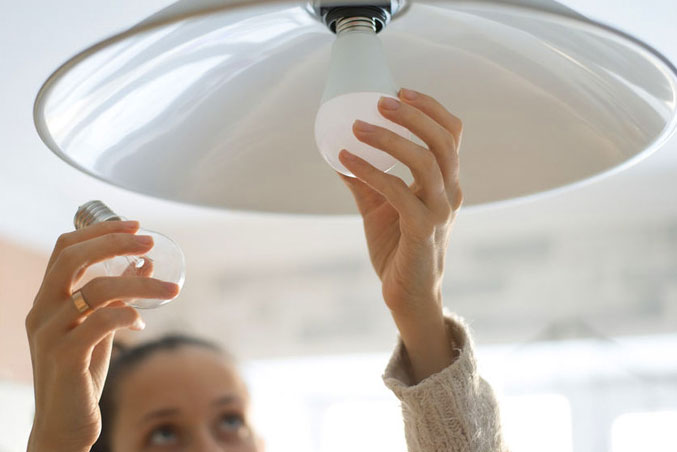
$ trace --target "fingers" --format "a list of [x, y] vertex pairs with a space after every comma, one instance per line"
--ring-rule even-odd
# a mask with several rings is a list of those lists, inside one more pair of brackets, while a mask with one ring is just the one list
[[412, 192], [404, 181], [397, 177], [383, 172], [359, 157], [343, 149], [339, 154], [339, 159], [344, 166], [358, 178], [374, 190], [381, 194], [392, 206], [400, 215], [401, 219], [412, 219], [419, 218], [426, 213], [426, 208], [422, 201]]
[[[166, 300], [174, 298], [178, 295], [179, 291], [178, 285], [152, 278], [128, 276], [130, 277], [98, 277], [85, 284], [79, 291], [93, 312], [115, 301], [135, 299], [161, 299]], [[55, 321], [60, 328], [69, 329], [83, 317], [73, 303], [69, 301], [62, 306]]]
[[424, 94], [411, 90], [402, 88], [399, 93], [399, 96], [405, 103], [414, 107], [424, 113], [451, 133], [455, 140], [456, 144], [456, 152], [458, 152], [461, 143], [463, 126], [461, 119], [452, 114], [441, 104], [435, 99]]
[[[90, 356], [96, 345], [108, 337], [117, 330], [125, 328], [130, 328], [136, 330], [140, 330], [144, 328], [145, 324], [137, 311], [133, 308], [127, 306], [119, 307], [110, 306], [99, 309], [93, 312], [82, 324], [75, 328], [67, 335], [66, 340], [67, 345], [74, 355], [82, 357], [86, 359]], [[83, 363], [87, 365], [90, 363]]]
[[68, 366], [62, 359], [74, 360], [71, 364], [81, 363], [85, 366], [76, 365], [71, 369], [75, 371], [87, 369], [93, 348], [101, 341], [118, 329], [125, 328], [140, 330], [144, 328], [145, 324], [135, 309], [125, 305], [120, 306], [113, 303], [110, 306], [99, 308], [76, 327], [66, 331], [56, 327], [58, 322], [53, 318], [46, 320], [32, 309], [26, 319], [26, 326], [34, 369], [39, 362], [46, 363], [45, 359], [57, 360], [59, 366]]
[[458, 210], [462, 204], [463, 198], [459, 180], [459, 159], [458, 152], [461, 139], [463, 126], [461, 120], [449, 112], [438, 101], [431, 97], [411, 90], [401, 89], [399, 93], [400, 102], [394, 101], [398, 108], [385, 108], [387, 103], [383, 98], [379, 103], [379, 110], [386, 118], [406, 127], [426, 143], [437, 159], [445, 184], [448, 199], [453, 211]]
[[47, 272], [63, 250], [67, 247], [83, 241], [88, 240], [103, 235], [111, 233], [125, 233], [134, 234], [139, 228], [139, 223], [136, 221], [107, 221], [96, 223], [88, 227], [78, 230], [62, 234], [57, 240], [53, 251], [47, 266]]
[[353, 131], [357, 139], [391, 155], [404, 164], [411, 170], [417, 184], [422, 189], [422, 196], [426, 205], [434, 207], [440, 203], [448, 203], [445, 189], [445, 185], [439, 165], [435, 156], [432, 152], [389, 130], [360, 121], [356, 121], [353, 127]]
[[364, 216], [374, 209], [383, 204], [385, 198], [379, 193], [357, 178], [355, 177], [349, 177], [342, 174], [338, 173], [341, 179], [350, 190], [354, 198], [360, 214]]
[[382, 97], [378, 104], [379, 110], [386, 118], [407, 128], [427, 144], [429, 149], [437, 159], [437, 163], [443, 175], [444, 181], [451, 187], [458, 178], [458, 156], [456, 152], [456, 139], [453, 134], [422, 111], [415, 107], [388, 97]]
[[147, 253], [153, 246], [153, 239], [148, 236], [139, 236], [128, 233], [109, 233], [67, 246], [61, 251], [45, 277], [45, 285], [56, 291], [70, 290], [77, 278], [82, 275], [82, 270], [91, 265], [117, 256], [128, 255], [139, 255]]

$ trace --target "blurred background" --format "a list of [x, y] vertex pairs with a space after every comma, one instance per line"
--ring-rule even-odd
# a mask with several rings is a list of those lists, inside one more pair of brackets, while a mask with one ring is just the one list
[[[272, 451], [406, 451], [397, 400], [384, 388], [380, 377], [396, 340], [396, 330], [381, 300], [379, 283], [370, 267], [359, 218], [305, 217], [224, 212], [161, 201], [111, 187], [76, 171], [55, 157], [40, 141], [32, 123], [32, 103], [41, 84], [58, 65], [89, 44], [129, 26], [171, 2], [164, 0], [96, 2], [80, 0], [3, 2], [0, 29], [0, 212], [0, 452], [24, 451], [33, 413], [30, 360], [23, 322], [37, 290], [52, 246], [59, 234], [72, 229], [72, 216], [80, 203], [101, 198], [121, 214], [176, 239], [187, 256], [187, 281], [179, 299], [163, 308], [142, 313], [149, 327], [128, 337], [137, 341], [171, 331], [188, 332], [220, 341], [239, 358], [253, 393], [257, 424]], [[677, 137], [636, 167], [604, 180], [557, 195], [491, 209], [466, 210], [459, 215], [449, 250], [444, 293], [445, 305], [467, 319], [473, 329], [482, 374], [499, 392], [507, 439], [513, 451], [601, 452], [674, 451], [673, 432], [677, 417]], [[562, 3], [643, 39], [677, 62], [677, 8], [672, 1], [569, 0]]]

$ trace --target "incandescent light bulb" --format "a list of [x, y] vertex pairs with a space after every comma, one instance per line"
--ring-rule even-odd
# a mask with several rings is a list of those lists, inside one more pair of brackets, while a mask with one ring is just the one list
[[[153, 248], [143, 256], [117, 256], [111, 259], [104, 261], [103, 266], [108, 276], [127, 276], [152, 277], [163, 281], [175, 283], [182, 289], [185, 278], [185, 259], [182, 251], [174, 241], [160, 233], [143, 229], [139, 229], [138, 233], [152, 237], [154, 242]], [[75, 229], [80, 229], [101, 221], [116, 221], [125, 219], [114, 212], [100, 201], [91, 201], [79, 207], [74, 219]], [[172, 301], [165, 299], [135, 299], [128, 303], [137, 308], [155, 308]]]
[[389, 70], [381, 42], [376, 33], [375, 20], [367, 17], [349, 17], [339, 19], [336, 23], [336, 40], [333, 45], [327, 82], [315, 123], [315, 137], [316, 143], [325, 160], [337, 171], [348, 176], [354, 176], [339, 162], [338, 155], [341, 150], [345, 149], [367, 161], [380, 170], [387, 171], [393, 167], [397, 161], [390, 155], [357, 140], [352, 131], [353, 122], [358, 119], [390, 130], [406, 138], [410, 137], [409, 130], [386, 119], [378, 112], [377, 105], [379, 98], [383, 96], [396, 97], [398, 89]]

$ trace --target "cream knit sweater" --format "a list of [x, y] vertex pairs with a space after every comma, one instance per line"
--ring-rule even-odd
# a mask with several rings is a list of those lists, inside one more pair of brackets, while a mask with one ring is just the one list
[[449, 315], [446, 319], [449, 340], [452, 344], [452, 348], [458, 351], [458, 358], [447, 368], [414, 385], [411, 376], [411, 365], [405, 348], [400, 340], [383, 376], [386, 386], [392, 390], [401, 402], [408, 448], [408, 452], [497, 452], [506, 450], [502, 442], [498, 407], [491, 387], [478, 375], [474, 357], [473, 346], [466, 327], [460, 318]]

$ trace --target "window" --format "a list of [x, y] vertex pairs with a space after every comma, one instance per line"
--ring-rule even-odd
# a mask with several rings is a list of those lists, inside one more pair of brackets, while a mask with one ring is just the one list
[[372, 451], [407, 452], [403, 429], [403, 424], [398, 403], [394, 400], [380, 399], [355, 399], [330, 405], [324, 413], [320, 436], [321, 440], [321, 452]]
[[614, 421], [612, 428], [612, 452], [633, 452], [640, 451], [663, 452], [674, 452], [676, 445], [674, 431], [677, 426], [677, 411], [661, 411], [657, 412], [626, 413], [620, 416]]
[[499, 401], [500, 405], [505, 439], [511, 450], [523, 452], [573, 452], [572, 437], [571, 412], [570, 405], [566, 397], [558, 394], [535, 394], [528, 395], [504, 397]]

